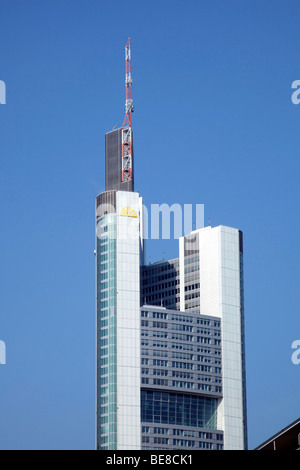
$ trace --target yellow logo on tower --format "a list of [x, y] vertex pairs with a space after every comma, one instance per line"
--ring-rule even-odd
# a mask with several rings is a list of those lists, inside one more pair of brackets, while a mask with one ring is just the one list
[[129, 206], [126, 206], [128, 207], [122, 209], [120, 215], [123, 216], [137, 218], [137, 216], [136, 211]]

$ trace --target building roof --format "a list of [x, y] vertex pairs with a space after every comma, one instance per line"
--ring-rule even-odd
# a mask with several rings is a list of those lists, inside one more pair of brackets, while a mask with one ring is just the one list
[[300, 450], [300, 418], [299, 418], [277, 433], [257, 447], [255, 450]]

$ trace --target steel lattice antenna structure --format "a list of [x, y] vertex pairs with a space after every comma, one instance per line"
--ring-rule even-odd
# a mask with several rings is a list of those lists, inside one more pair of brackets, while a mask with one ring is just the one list
[[131, 50], [130, 39], [129, 37], [127, 43], [125, 47], [125, 77], [126, 93], [125, 112], [125, 116], [122, 128], [122, 182], [124, 182], [132, 180], [132, 139], [131, 118], [131, 114], [134, 110], [133, 103], [131, 96], [131, 87], [132, 83], [131, 70]]

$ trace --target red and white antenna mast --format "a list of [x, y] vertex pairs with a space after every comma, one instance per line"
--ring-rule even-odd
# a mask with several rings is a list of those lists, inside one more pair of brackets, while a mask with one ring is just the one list
[[125, 47], [125, 77], [126, 93], [125, 112], [125, 116], [122, 128], [122, 182], [124, 182], [132, 180], [132, 139], [131, 118], [131, 114], [134, 110], [133, 103], [131, 96], [131, 87], [132, 83], [131, 70], [131, 51], [130, 38], [129, 38]]

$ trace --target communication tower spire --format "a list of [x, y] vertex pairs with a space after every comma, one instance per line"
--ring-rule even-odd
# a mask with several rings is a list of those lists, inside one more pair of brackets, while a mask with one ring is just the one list
[[132, 158], [133, 154], [132, 149], [132, 139], [131, 118], [131, 114], [134, 110], [133, 103], [131, 96], [131, 87], [132, 83], [131, 70], [131, 48], [130, 39], [129, 37], [127, 43], [125, 47], [125, 79], [126, 91], [125, 112], [125, 116], [122, 128], [122, 182], [124, 182], [132, 180]]

